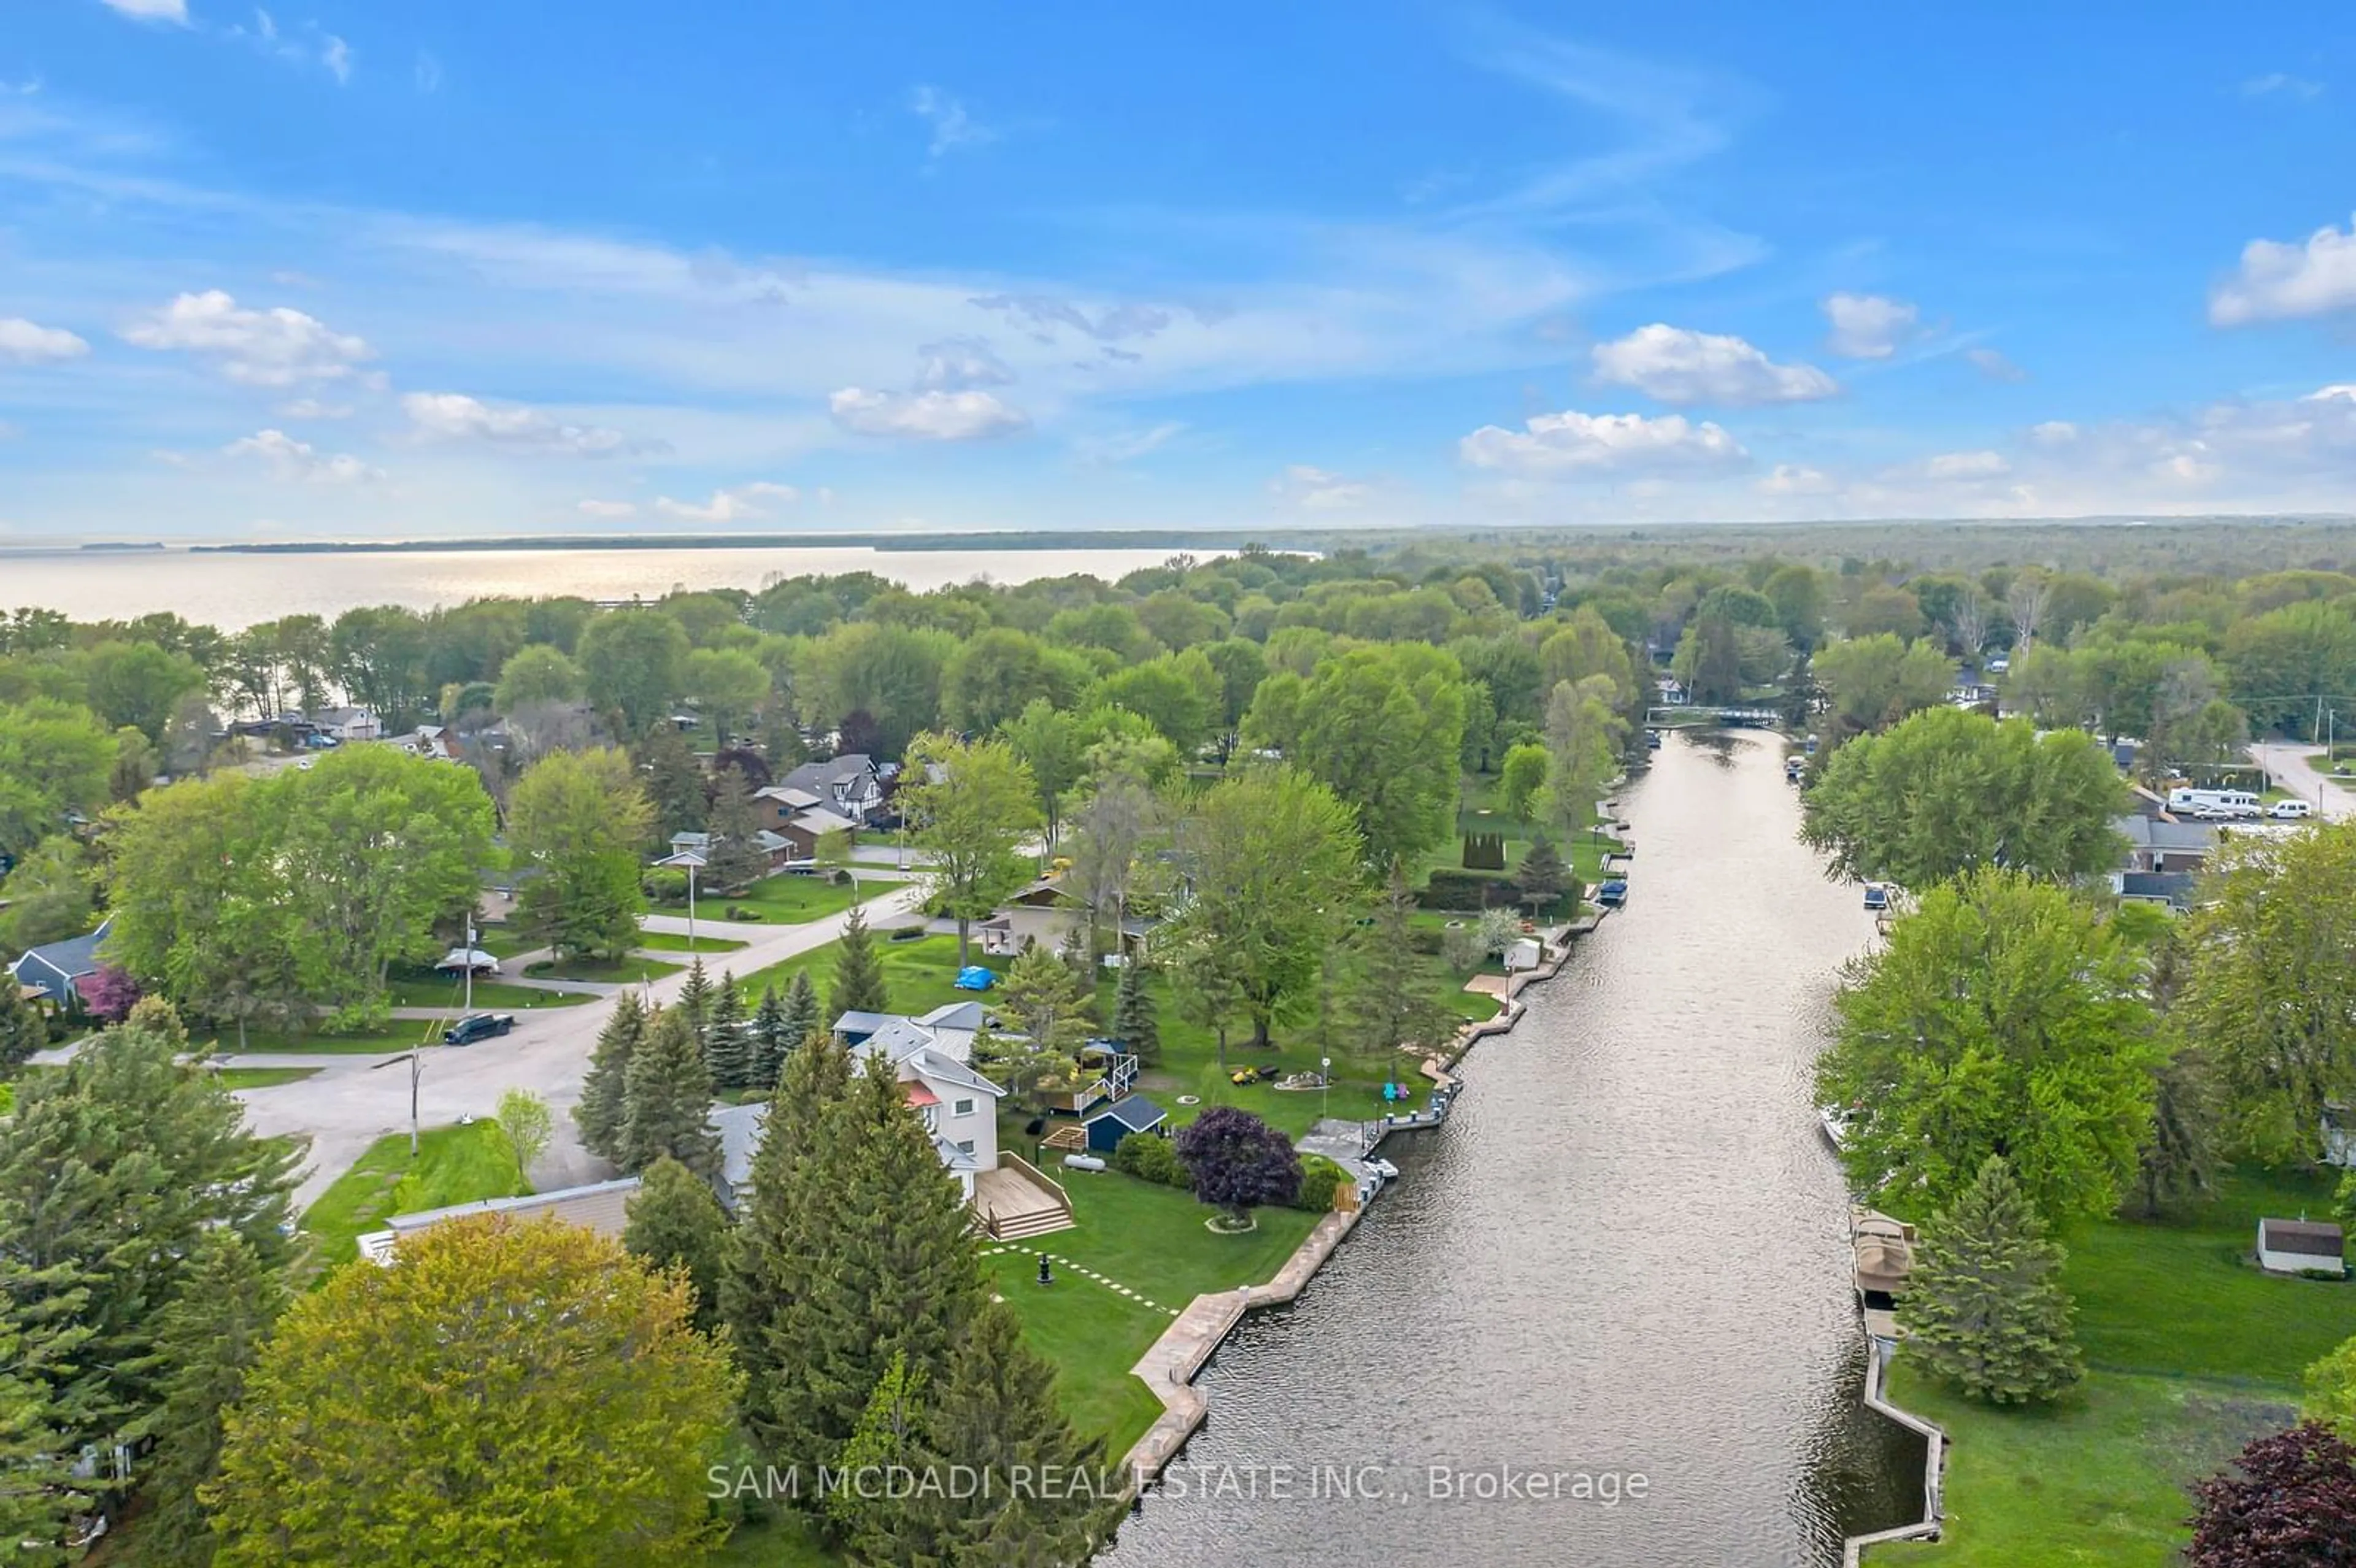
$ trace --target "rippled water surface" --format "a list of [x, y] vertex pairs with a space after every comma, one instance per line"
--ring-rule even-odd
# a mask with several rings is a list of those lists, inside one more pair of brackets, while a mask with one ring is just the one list
[[[1195, 1495], [1151, 1499], [1106, 1561], [1118, 1564], [1725, 1564], [1753, 1568], [1838, 1563], [1841, 1537], [1919, 1516], [1920, 1445], [1858, 1405], [1863, 1353], [1850, 1296], [1842, 1184], [1815, 1122], [1807, 1086], [1837, 969], [1872, 933], [1856, 890], [1830, 885], [1794, 835], [1797, 809], [1772, 739], [1676, 736], [1622, 798], [1639, 849], [1631, 905], [1583, 943], [1560, 976], [1526, 993], [1530, 1011], [1515, 1032], [1476, 1048], [1450, 1126], [1386, 1148], [1405, 1173], [1292, 1309], [1248, 1319], [1203, 1377], [1213, 1415], [1173, 1475]], [[1621, 1501], [1465, 1499], [1434, 1495], [1430, 1467], [1644, 1475], [1647, 1495]]]

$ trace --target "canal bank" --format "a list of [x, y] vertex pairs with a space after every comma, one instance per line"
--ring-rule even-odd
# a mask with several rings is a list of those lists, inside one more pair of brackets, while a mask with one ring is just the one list
[[1793, 837], [1796, 810], [1768, 739], [1676, 736], [1622, 799], [1645, 864], [1630, 907], [1575, 946], [1558, 978], [1527, 994], [1520, 1025], [1467, 1057], [1448, 1133], [1386, 1150], [1408, 1176], [1359, 1221], [1357, 1243], [1333, 1254], [1301, 1302], [1244, 1317], [1200, 1379], [1209, 1419], [1106, 1560], [1155, 1564], [1315, 1562], [1355, 1555], [1387, 1563], [1838, 1563], [1842, 1537], [1919, 1518], [1920, 1446], [1860, 1405], [1864, 1357], [1850, 1303], [1842, 1183], [1815, 1129], [1807, 1086], [1837, 968], [1872, 932], [1853, 891], [1831, 886]]

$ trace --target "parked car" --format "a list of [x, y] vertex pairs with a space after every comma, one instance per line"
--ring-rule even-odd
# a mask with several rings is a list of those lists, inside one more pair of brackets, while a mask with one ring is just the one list
[[466, 1016], [444, 1031], [444, 1040], [446, 1045], [464, 1046], [483, 1040], [507, 1035], [514, 1027], [515, 1021], [513, 1015], [482, 1013]]
[[2275, 803], [2268, 810], [2268, 816], [2274, 818], [2286, 820], [2308, 818], [2314, 815], [2314, 808], [2310, 802], [2300, 799], [2286, 799]]
[[1866, 883], [1863, 892], [1863, 907], [1869, 911], [1886, 911], [1890, 906], [1889, 891], [1882, 883]]

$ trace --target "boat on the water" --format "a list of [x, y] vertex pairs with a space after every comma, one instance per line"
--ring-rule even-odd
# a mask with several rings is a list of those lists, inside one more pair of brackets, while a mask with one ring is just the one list
[[1819, 1122], [1826, 1138], [1837, 1151], [1845, 1150], [1850, 1132], [1862, 1121], [1863, 1112], [1854, 1107], [1824, 1105], [1817, 1108]]
[[1855, 1256], [1855, 1286], [1867, 1333], [1874, 1339], [1895, 1341], [1901, 1335], [1894, 1315], [1899, 1298], [1903, 1293], [1912, 1265], [1917, 1238], [1914, 1226], [1860, 1205], [1850, 1211], [1851, 1239]]
[[1615, 878], [1602, 881], [1597, 888], [1596, 898], [1599, 904], [1608, 908], [1620, 907], [1625, 902], [1629, 883], [1623, 879]]

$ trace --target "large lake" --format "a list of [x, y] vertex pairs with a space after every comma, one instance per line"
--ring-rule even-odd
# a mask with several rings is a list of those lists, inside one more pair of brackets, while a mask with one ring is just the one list
[[326, 553], [48, 552], [0, 554], [0, 610], [28, 605], [56, 609], [77, 620], [126, 619], [164, 610], [227, 630], [305, 612], [330, 618], [354, 606], [390, 603], [423, 610], [486, 596], [575, 595], [597, 601], [658, 597], [675, 588], [761, 588], [771, 577], [870, 571], [920, 592], [984, 577], [1004, 584], [1084, 572], [1109, 581], [1169, 559], [1170, 549], [910, 549], [784, 548], [579, 549]]
[[[1171, 1474], [1196, 1495], [1150, 1497], [1103, 1562], [1108, 1568], [1385, 1564], [1387, 1568], [1821, 1568], [1839, 1563], [1841, 1538], [1921, 1517], [1921, 1442], [1859, 1405], [1863, 1337], [1853, 1300], [1843, 1180], [1810, 1106], [1810, 1081], [1839, 965], [1873, 936], [1857, 889], [1826, 882], [1817, 859], [1794, 839], [1797, 811], [1771, 738], [1679, 735], [1623, 796], [1639, 850], [1630, 907], [1580, 944], [1560, 976], [1530, 991], [1525, 1020], [1466, 1059], [1463, 1093], [1447, 1127], [1385, 1147], [1404, 1173], [1291, 1308], [1249, 1317], [1201, 1379], [1211, 1415]], [[1435, 1494], [1430, 1468], [1643, 1475], [1645, 1495], [1605, 1501]]]

